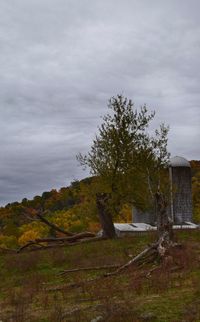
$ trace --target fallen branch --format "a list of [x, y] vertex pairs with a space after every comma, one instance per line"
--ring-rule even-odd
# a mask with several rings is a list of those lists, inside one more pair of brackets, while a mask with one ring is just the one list
[[57, 275], [62, 276], [60, 275], [65, 275], [65, 274], [73, 272], [86, 271], [97, 270], [101, 270], [113, 268], [117, 268], [121, 265], [117, 264], [119, 265], [108, 265], [100, 266], [88, 267], [84, 267], [72, 269], [65, 270], [57, 274]]
[[[44, 246], [39, 243], [38, 243], [35, 241], [29, 241], [28, 243], [20, 247], [17, 251], [17, 253], [21, 252], [23, 250], [28, 247], [33, 245], [37, 245], [37, 249], [40, 249], [44, 247]], [[39, 246], [41, 247], [38, 247]]]
[[[93, 242], [98, 241], [104, 240], [107, 238], [96, 236], [93, 233], [91, 233], [87, 232], [88, 238], [79, 239], [81, 238], [80, 234], [76, 234], [80, 236], [79, 237], [77, 240], [77, 242], [74, 241], [77, 239], [72, 239], [68, 240], [69, 237], [64, 238], [64, 240], [62, 243], [63, 238], [53, 238], [47, 239], [49, 238], [39, 239], [39, 238], [32, 241], [30, 241], [26, 244], [19, 248], [16, 252], [19, 253], [23, 250], [28, 248], [30, 246], [35, 246], [35, 248], [32, 248], [27, 251], [34, 251], [47, 249], [51, 248], [64, 247], [79, 245], [80, 244]], [[50, 244], [46, 245], [44, 245], [41, 243], [48, 242], [49, 242], [51, 240]], [[96, 237], [92, 237], [92, 234], [95, 236]], [[82, 236], [83, 238], [83, 233], [82, 232]], [[84, 235], [85, 237], [86, 235], [86, 234]], [[74, 238], [76, 236], [75, 234]]]
[[114, 272], [108, 273], [105, 274], [105, 277], [119, 274], [119, 273], [127, 268], [131, 265], [137, 262], [143, 257], [144, 257], [144, 255], [148, 254], [151, 250], [156, 248], [156, 246], [158, 245], [154, 244], [153, 245], [149, 247], [144, 250], [139, 254], [132, 259], [128, 262], [125, 264], [121, 266], [116, 270]]
[[150, 270], [149, 270], [145, 276], [148, 280], [150, 278], [152, 273], [160, 268], [159, 267], [159, 266], [155, 267], [154, 267]]
[[52, 238], [37, 238], [33, 241], [36, 243], [41, 243], [45, 242], [49, 243], [54, 242], [63, 242], [68, 241], [66, 242], [71, 242], [84, 238], [91, 238], [97, 236], [93, 233], [89, 232], [81, 232], [83, 233], [79, 233], [73, 236], [68, 237]]
[[[43, 245], [34, 243], [32, 244], [36, 246], [34, 248], [26, 249], [27, 252], [31, 252], [44, 250], [48, 249], [61, 247], [68, 246], [67, 244], [57, 244]], [[21, 249], [19, 249], [18, 248], [17, 253], [20, 253], [21, 251]], [[24, 249], [29, 246], [31, 246], [26, 244], [25, 246], [27, 246], [22, 249]]]
[[166, 230], [160, 237], [158, 241], [147, 248], [128, 262], [125, 264], [121, 266], [116, 270], [112, 272], [108, 273], [105, 274], [105, 277], [116, 275], [120, 273], [127, 268], [132, 265], [139, 262], [141, 264], [146, 264], [153, 261], [149, 259], [153, 254], [153, 258], [154, 260], [157, 256], [158, 257], [162, 260], [164, 259], [170, 247], [180, 247], [180, 244], [175, 243], [169, 238], [169, 234]]
[[74, 234], [68, 231], [66, 231], [63, 229], [50, 222], [44, 217], [39, 213], [37, 211], [36, 215], [41, 221], [56, 231], [57, 231], [64, 234], [68, 236], [73, 236]]

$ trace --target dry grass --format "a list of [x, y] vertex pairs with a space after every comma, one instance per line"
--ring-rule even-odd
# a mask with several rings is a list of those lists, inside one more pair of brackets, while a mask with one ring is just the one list
[[[3, 322], [56, 322], [93, 321], [121, 321], [134, 322], [141, 321], [176, 322], [180, 321], [195, 322], [200, 321], [200, 237], [196, 232], [188, 232], [188, 237], [184, 234], [178, 238], [183, 240], [184, 247], [170, 252], [167, 260], [162, 264], [154, 263], [142, 268], [132, 267], [120, 275], [104, 279], [102, 271], [92, 271], [72, 273], [61, 277], [58, 272], [68, 268], [82, 267], [123, 263], [130, 259], [130, 255], [136, 255], [148, 242], [148, 238], [152, 239], [152, 236], [137, 237], [120, 240], [99, 242], [79, 246], [26, 253], [14, 255], [1, 255], [0, 288], [0, 307], [1, 311], [0, 318]], [[152, 267], [156, 268], [149, 273]]]

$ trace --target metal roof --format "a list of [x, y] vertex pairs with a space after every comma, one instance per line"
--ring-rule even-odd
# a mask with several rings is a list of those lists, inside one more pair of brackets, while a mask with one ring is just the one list
[[189, 162], [184, 158], [179, 156], [176, 156], [170, 159], [170, 166], [173, 167], [191, 167]]
[[[157, 227], [144, 223], [114, 223], [114, 225], [117, 236], [123, 236], [128, 235], [126, 236], [135, 235], [135, 233], [140, 233], [138, 234], [145, 232], [156, 231], [157, 229]], [[183, 224], [175, 225], [173, 225], [173, 228], [176, 229], [196, 229], [200, 228], [200, 225], [197, 225], [191, 222], [184, 222]], [[103, 232], [104, 231], [100, 230], [97, 235], [100, 236], [102, 236]]]
[[156, 229], [156, 227], [154, 227], [148, 224], [144, 223], [130, 223], [132, 224], [124, 223], [114, 223], [114, 225], [115, 229], [121, 232], [141, 232], [145, 231], [152, 230]]
[[[157, 227], [149, 224], [143, 223], [114, 223], [114, 228], [115, 226], [116, 231], [123, 232], [139, 232], [152, 231], [157, 230]], [[183, 224], [175, 225], [177, 224], [173, 225], [174, 230], [175, 229], [195, 229], [199, 226], [191, 222], [184, 222]]]

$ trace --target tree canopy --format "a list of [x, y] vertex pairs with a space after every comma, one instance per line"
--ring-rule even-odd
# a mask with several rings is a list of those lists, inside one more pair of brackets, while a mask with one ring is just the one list
[[166, 167], [169, 158], [169, 154], [167, 150], [167, 136], [169, 128], [163, 124], [151, 134], [149, 128], [151, 122], [154, 118], [155, 112], [148, 112], [146, 104], [138, 110], [134, 108], [134, 103], [121, 95], [117, 95], [109, 100], [108, 107], [110, 112], [103, 117], [103, 122], [99, 128], [98, 134], [96, 135], [90, 150], [86, 155], [79, 154], [77, 157], [82, 166], [89, 167], [91, 174], [97, 176], [99, 181], [98, 189], [102, 192], [106, 192], [110, 194], [110, 204], [113, 210], [117, 209], [126, 202], [144, 209], [152, 200], [152, 195], [157, 190], [160, 183], [159, 179], [162, 169]]

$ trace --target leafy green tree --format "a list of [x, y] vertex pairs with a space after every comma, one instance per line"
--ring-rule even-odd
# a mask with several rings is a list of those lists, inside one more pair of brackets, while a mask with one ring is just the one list
[[169, 157], [167, 150], [167, 140], [168, 128], [162, 123], [159, 129], [156, 129], [153, 135], [148, 134], [149, 126], [155, 115], [155, 112], [148, 112], [147, 108], [145, 105], [138, 110], [134, 108], [132, 101], [120, 95], [116, 97], [113, 97], [109, 100], [108, 107], [111, 113], [106, 114], [103, 118], [103, 122], [99, 128], [99, 132], [94, 139], [89, 153], [85, 155], [79, 154], [77, 158], [81, 165], [89, 168], [92, 175], [96, 176], [96, 185], [95, 189], [97, 206], [103, 230], [105, 236], [111, 238], [115, 237], [115, 230], [113, 224], [113, 215], [119, 211], [123, 204], [133, 204], [138, 208], [142, 209], [149, 208], [156, 200], [158, 205], [161, 203], [166, 203], [163, 197], [162, 188], [161, 175], [166, 167]]

